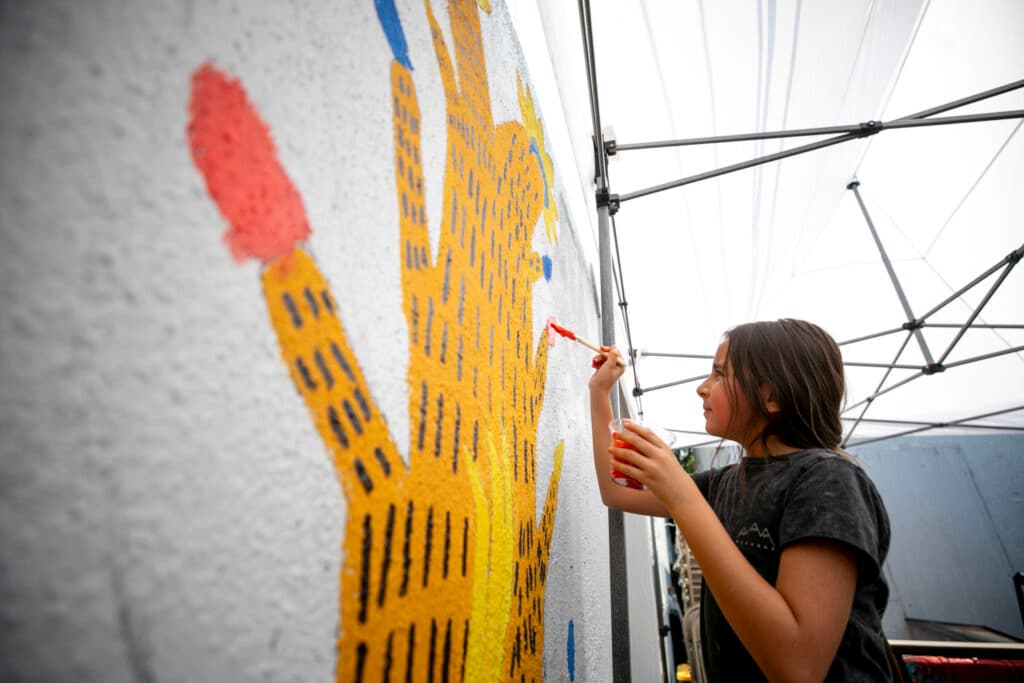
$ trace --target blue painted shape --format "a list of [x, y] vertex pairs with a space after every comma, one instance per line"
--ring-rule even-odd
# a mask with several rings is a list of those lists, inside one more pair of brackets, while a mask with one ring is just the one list
[[402, 26], [393, 0], [375, 0], [375, 6], [378, 18], [392, 50], [395, 60], [410, 70], [413, 68], [408, 55], [408, 47]]
[[575, 680], [575, 654], [574, 631], [574, 624], [571, 619], [568, 624], [567, 647], [567, 665], [570, 682]]
[[542, 263], [543, 267], [544, 277], [546, 281], [550, 281], [552, 274], [552, 269], [553, 265], [550, 256], [544, 255], [542, 258]]
[[529, 150], [537, 159], [545, 189], [544, 196], [544, 207], [548, 209], [549, 203], [549, 183], [546, 174], [544, 165], [535, 139], [531, 138]]

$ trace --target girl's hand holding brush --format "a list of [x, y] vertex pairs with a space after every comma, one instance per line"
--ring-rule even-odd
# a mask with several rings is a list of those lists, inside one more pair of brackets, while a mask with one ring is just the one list
[[592, 360], [592, 366], [596, 370], [590, 379], [588, 385], [592, 392], [601, 392], [606, 395], [624, 373], [626, 366], [616, 346], [602, 346], [598, 348], [599, 354], [594, 356]]
[[558, 324], [554, 318], [549, 318], [547, 324], [549, 339], [549, 344], [554, 345], [555, 333], [576, 342], [599, 354], [592, 359], [592, 367], [597, 370], [589, 382], [591, 390], [603, 387], [605, 391], [609, 390], [623, 373], [628, 365], [615, 346], [599, 346], [579, 337], [572, 331]]

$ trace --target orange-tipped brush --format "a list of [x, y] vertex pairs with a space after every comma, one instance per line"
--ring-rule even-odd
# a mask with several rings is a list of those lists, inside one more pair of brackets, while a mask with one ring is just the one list
[[[548, 320], [549, 327], [562, 336], [568, 339], [576, 341], [595, 352], [604, 356], [608, 356], [608, 351], [588, 341], [577, 336], [571, 331], [559, 325], [552, 320]], [[622, 367], [628, 367], [628, 365], [620, 356], [616, 360], [618, 365]]]

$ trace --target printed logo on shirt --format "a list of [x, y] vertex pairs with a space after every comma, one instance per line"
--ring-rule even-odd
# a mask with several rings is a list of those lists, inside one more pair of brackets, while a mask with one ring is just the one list
[[749, 526], [739, 531], [734, 539], [737, 545], [757, 548], [763, 550], [774, 551], [776, 547], [768, 529], [761, 529], [755, 521]]

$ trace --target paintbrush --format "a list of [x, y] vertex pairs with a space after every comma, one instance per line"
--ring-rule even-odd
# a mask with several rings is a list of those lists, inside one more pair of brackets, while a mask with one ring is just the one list
[[[569, 330], [559, 325], [552, 320], [549, 320], [548, 324], [550, 328], [562, 336], [568, 339], [573, 340], [583, 345], [593, 351], [604, 356], [608, 356], [608, 351], [586, 340], [579, 337]], [[620, 357], [616, 357], [617, 364], [622, 367], [628, 367], [628, 364]]]

